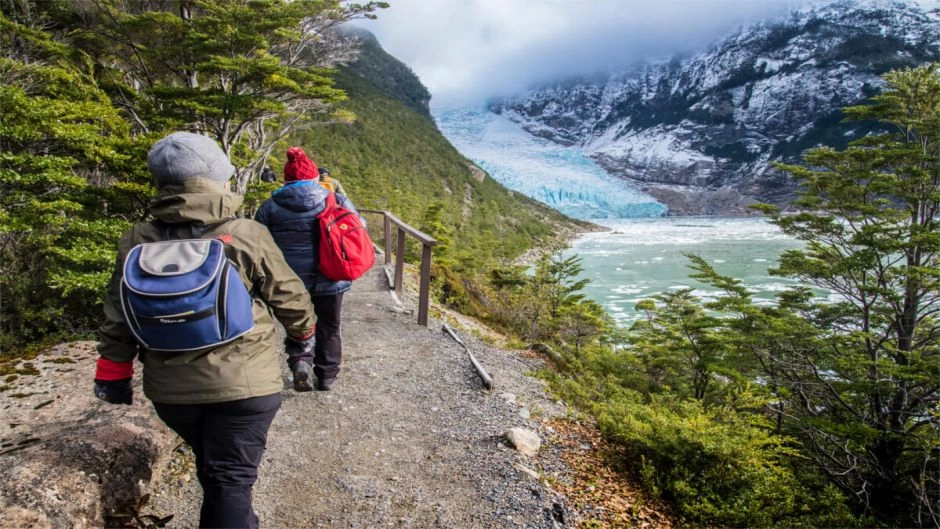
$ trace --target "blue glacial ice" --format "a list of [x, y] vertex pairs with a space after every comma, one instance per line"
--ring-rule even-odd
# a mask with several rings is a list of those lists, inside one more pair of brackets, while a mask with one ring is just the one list
[[587, 220], [660, 217], [666, 213], [666, 207], [635, 188], [625, 181], [609, 175], [577, 147], [564, 147], [530, 135], [514, 122], [480, 108], [432, 109], [437, 125], [446, 138], [466, 157], [488, 172], [491, 177], [506, 187], [544, 203], [571, 217]]

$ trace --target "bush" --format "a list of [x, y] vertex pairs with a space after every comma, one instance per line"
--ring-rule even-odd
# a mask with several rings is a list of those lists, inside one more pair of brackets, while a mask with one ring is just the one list
[[[568, 400], [587, 408], [596, 419], [601, 430], [622, 448], [621, 461], [648, 491], [674, 503], [684, 526], [705, 527], [848, 527], [861, 525], [847, 509], [844, 497], [832, 485], [825, 485], [811, 472], [798, 472], [790, 464], [796, 452], [788, 439], [773, 434], [763, 416], [739, 411], [733, 406], [706, 408], [696, 400], [679, 400], [671, 396], [655, 395], [646, 403], [640, 393], [622, 387], [615, 377], [584, 377], [576, 380], [553, 374], [553, 385]], [[752, 395], [738, 395], [738, 403], [754, 404]]]

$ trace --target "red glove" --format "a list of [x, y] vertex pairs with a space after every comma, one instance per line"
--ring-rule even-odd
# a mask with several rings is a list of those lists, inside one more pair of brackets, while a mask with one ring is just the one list
[[95, 380], [106, 381], [110, 381], [119, 380], [132, 377], [134, 373], [133, 361], [123, 362], [115, 362], [99, 356], [96, 366]]
[[125, 362], [114, 362], [100, 356], [96, 365], [96, 371], [93, 390], [96, 397], [112, 404], [132, 404], [133, 398], [133, 391], [131, 383], [133, 372], [133, 361]]
[[292, 336], [288, 335], [290, 338], [296, 341], [303, 341], [310, 338], [314, 336], [316, 331], [316, 325], [314, 325], [308, 333], [304, 335], [300, 336]]

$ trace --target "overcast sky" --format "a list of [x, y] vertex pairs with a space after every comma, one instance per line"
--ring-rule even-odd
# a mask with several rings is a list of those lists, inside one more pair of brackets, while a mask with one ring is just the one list
[[638, 59], [662, 57], [672, 53], [698, 49], [749, 21], [785, 13], [788, 8], [807, 3], [803, 0], [389, 0], [391, 7], [378, 13], [379, 20], [357, 23], [375, 34], [385, 50], [412, 68], [432, 94], [432, 105], [445, 106], [478, 102], [489, 96], [522, 90], [534, 83], [572, 74], [587, 74], [633, 63]]

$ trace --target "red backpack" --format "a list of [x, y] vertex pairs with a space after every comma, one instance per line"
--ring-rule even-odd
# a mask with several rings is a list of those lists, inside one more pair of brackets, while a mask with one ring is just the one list
[[356, 213], [336, 203], [335, 194], [331, 191], [327, 197], [325, 210], [317, 216], [319, 223], [319, 270], [322, 275], [333, 280], [356, 280], [373, 266], [375, 259], [373, 244], [361, 219]]

